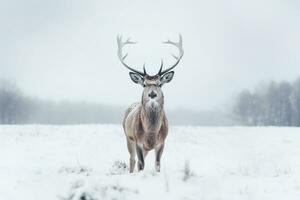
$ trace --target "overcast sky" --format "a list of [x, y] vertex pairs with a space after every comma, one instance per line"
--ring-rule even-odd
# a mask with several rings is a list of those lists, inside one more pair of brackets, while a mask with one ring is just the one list
[[158, 0], [145, 1], [137, 0], [83, 1], [73, 0], [12, 0], [8, 1], [0, 0], [0, 78], [14, 81], [28, 95], [57, 100], [79, 100], [117, 105], [128, 105], [141, 99], [142, 87], [133, 83], [128, 76], [128, 70], [121, 65], [117, 57], [116, 35], [121, 33], [125, 37], [130, 36], [139, 43], [126, 48], [129, 53], [126, 62], [140, 70], [145, 61], [149, 73], [156, 73], [160, 65], [160, 59], [164, 58], [166, 67], [174, 62], [170, 55], [177, 52], [175, 48], [160, 43], [167, 39], [178, 40], [178, 33], [182, 33], [185, 55], [175, 70], [175, 76], [172, 82], [164, 86], [164, 90], [166, 106], [173, 108], [184, 107], [199, 110], [221, 108], [229, 102], [230, 98], [243, 88], [252, 88], [261, 81], [278, 80], [293, 80], [300, 76], [300, 5], [298, 0], [251, 0], [247, 1], [227, 0], [194, 1]]

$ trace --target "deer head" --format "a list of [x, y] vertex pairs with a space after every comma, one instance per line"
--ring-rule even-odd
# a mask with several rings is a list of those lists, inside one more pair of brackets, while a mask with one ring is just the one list
[[130, 70], [129, 75], [132, 81], [143, 86], [144, 88], [142, 98], [142, 103], [143, 107], [154, 109], [162, 109], [164, 101], [163, 94], [161, 88], [165, 83], [169, 83], [173, 78], [174, 74], [174, 71], [170, 71], [177, 66], [183, 56], [184, 52], [182, 46], [182, 37], [183, 36], [179, 35], [179, 42], [173, 42], [169, 40], [162, 43], [173, 45], [178, 48], [179, 52], [178, 56], [172, 55], [176, 60], [174, 64], [170, 67], [164, 70], [163, 69], [163, 60], [161, 60], [161, 65], [159, 70], [156, 75], [150, 75], [146, 73], [145, 63], [143, 67], [143, 72], [142, 72], [131, 67], [125, 63], [125, 59], [128, 55], [128, 52], [123, 56], [123, 46], [130, 44], [135, 44], [136, 42], [131, 41], [130, 38], [124, 41], [122, 40], [122, 36], [117, 36], [118, 50], [118, 55], [119, 59], [124, 66]]

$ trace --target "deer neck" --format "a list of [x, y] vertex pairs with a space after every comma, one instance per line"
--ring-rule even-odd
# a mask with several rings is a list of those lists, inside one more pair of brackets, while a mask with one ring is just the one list
[[164, 112], [163, 107], [163, 103], [149, 102], [147, 103], [142, 105], [141, 114], [141, 119], [143, 128], [146, 133], [149, 134], [153, 135], [154, 134], [156, 135], [159, 131], [162, 124]]

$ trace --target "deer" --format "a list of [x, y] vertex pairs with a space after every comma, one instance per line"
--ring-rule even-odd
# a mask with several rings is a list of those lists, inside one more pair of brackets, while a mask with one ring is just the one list
[[154, 75], [150, 75], [146, 72], [145, 63], [143, 67], [143, 71], [136, 70], [125, 63], [125, 59], [128, 55], [128, 52], [123, 56], [123, 47], [127, 45], [137, 43], [130, 40], [130, 38], [123, 41], [122, 36], [118, 35], [117, 37], [118, 51], [118, 57], [120, 61], [126, 68], [130, 70], [129, 75], [131, 79], [134, 83], [139, 84], [143, 87], [143, 91], [141, 101], [131, 105], [125, 112], [122, 125], [126, 138], [128, 151], [130, 155], [129, 164], [129, 172], [133, 174], [136, 162], [135, 158], [137, 155], [138, 161], [137, 165], [138, 167], [138, 172], [144, 170], [145, 162], [145, 158], [150, 150], [155, 150], [155, 170], [160, 173], [161, 165], [161, 159], [165, 144], [165, 140], [168, 134], [169, 127], [167, 118], [164, 109], [164, 96], [161, 88], [164, 84], [168, 83], [173, 79], [174, 73], [173, 69], [177, 66], [182, 58], [184, 53], [182, 45], [182, 36], [179, 34], [179, 42], [173, 42], [169, 40], [162, 43], [173, 45], [178, 48], [179, 52], [178, 56], [172, 55], [175, 59], [175, 63], [163, 71], [163, 59], [161, 59], [161, 64], [158, 73]]

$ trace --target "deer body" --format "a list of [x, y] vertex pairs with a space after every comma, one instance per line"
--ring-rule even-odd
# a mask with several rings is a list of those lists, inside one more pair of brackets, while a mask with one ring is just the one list
[[160, 159], [164, 145], [164, 141], [168, 133], [168, 124], [167, 119], [163, 110], [156, 113], [156, 110], [152, 113], [148, 111], [149, 113], [143, 107], [141, 103], [134, 103], [125, 113], [123, 123], [123, 127], [126, 137], [128, 150], [130, 154], [130, 172], [133, 172], [135, 163], [136, 153], [139, 161], [138, 165], [138, 169], [141, 170], [144, 168], [144, 159], [147, 154], [149, 150], [155, 149], [155, 167], [158, 172], [160, 169]]
[[155, 167], [157, 171], [160, 171], [160, 161], [168, 131], [168, 123], [164, 109], [164, 96], [161, 89], [162, 85], [171, 81], [175, 72], [169, 70], [173, 69], [178, 64], [183, 55], [182, 42], [181, 35], [180, 37], [180, 41], [176, 43], [170, 41], [164, 42], [177, 46], [180, 53], [178, 57], [174, 56], [177, 60], [174, 65], [166, 70], [162, 71], [163, 63], [162, 61], [158, 74], [151, 76], [147, 74], [144, 65], [144, 72], [141, 72], [128, 66], [124, 61], [127, 55], [123, 56], [122, 53], [122, 47], [128, 44], [134, 44], [129, 39], [123, 43], [121, 37], [118, 37], [118, 54], [120, 60], [124, 66], [132, 71], [129, 73], [130, 77], [134, 83], [138, 83], [144, 87], [141, 102], [136, 103], [126, 110], [123, 122], [123, 127], [127, 142], [127, 146], [130, 156], [130, 172], [134, 171], [136, 155], [138, 159], [138, 169], [139, 171], [144, 169], [144, 160], [147, 154], [151, 150], [155, 149]]

